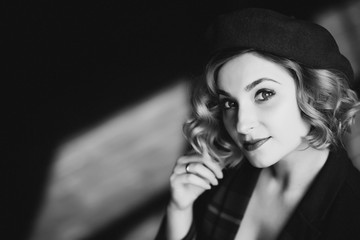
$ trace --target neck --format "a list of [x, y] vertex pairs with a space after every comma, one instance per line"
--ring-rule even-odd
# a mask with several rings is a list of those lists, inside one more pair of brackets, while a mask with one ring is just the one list
[[329, 153], [329, 149], [318, 150], [310, 147], [301, 147], [294, 152], [290, 154], [268, 169], [270, 175], [281, 187], [285, 191], [290, 191], [303, 189], [307, 187], [311, 182], [326, 162]]

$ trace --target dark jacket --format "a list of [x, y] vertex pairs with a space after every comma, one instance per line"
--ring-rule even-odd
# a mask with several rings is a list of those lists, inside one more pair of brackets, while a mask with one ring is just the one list
[[[360, 173], [353, 165], [344, 150], [330, 152], [329, 156], [325, 164], [316, 177], [295, 210], [278, 237], [277, 240], [344, 240], [360, 240]], [[194, 219], [190, 231], [184, 239], [229, 240], [233, 240], [237, 232], [246, 208], [259, 174], [261, 170], [253, 167], [245, 160], [242, 165], [235, 169], [230, 169], [225, 171], [225, 177], [218, 187], [206, 192], [198, 198], [194, 205]], [[156, 238], [156, 240], [165, 239], [165, 226], [166, 222], [165, 217]]]

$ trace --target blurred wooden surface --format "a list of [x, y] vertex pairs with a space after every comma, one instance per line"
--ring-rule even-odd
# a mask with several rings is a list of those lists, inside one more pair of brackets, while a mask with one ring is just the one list
[[[175, 160], [182, 152], [185, 145], [181, 130], [182, 124], [186, 118], [189, 110], [187, 103], [187, 87], [185, 83], [180, 83], [117, 115], [100, 125], [72, 139], [59, 149], [48, 188], [47, 197], [32, 239], [37, 240], [66, 240], [81, 239], [94, 233], [120, 216], [126, 215], [137, 210], [141, 206], [146, 205], [148, 200], [164, 193], [168, 187], [168, 178]], [[163, 212], [138, 217], [136, 230], [127, 232], [126, 236], [118, 236], [118, 239], [129, 240], [142, 240], [153, 239], [159, 225]], [[359, 114], [351, 134], [346, 137], [345, 141], [350, 156], [354, 161], [355, 165], [360, 168], [360, 116]]]
[[[124, 112], [120, 112], [92, 129], [79, 133], [59, 148], [52, 170], [46, 198], [39, 216], [32, 240], [67, 240], [80, 239], [102, 228], [119, 217], [128, 215], [167, 189], [168, 177], [175, 159], [182, 153], [184, 142], [181, 132], [181, 125], [188, 112], [186, 87], [182, 82], [143, 102], [134, 105]], [[13, 54], [18, 60], [24, 59], [25, 70], [20, 71], [19, 75], [35, 70], [34, 79], [40, 78], [46, 69], [51, 72], [62, 72], [62, 68], [83, 66], [73, 79], [90, 75], [89, 68], [97, 66], [97, 61], [103, 63], [103, 67], [108, 66], [108, 62], [102, 62], [102, 53], [98, 59], [94, 58], [95, 52], [110, 51], [112, 56], [115, 46], [125, 50], [131, 49], [128, 45], [131, 41], [126, 37], [123, 45], [119, 43], [123, 35], [103, 35], [108, 29], [108, 18], [99, 22], [89, 18], [73, 7], [73, 3], [65, 6], [69, 9], [54, 7], [58, 11], [69, 15], [69, 19], [59, 22], [58, 26], [70, 26], [57, 31], [46, 18], [40, 14], [43, 7], [49, 4], [34, 5], [36, 11], [25, 4], [23, 13], [29, 13], [25, 22], [28, 30], [34, 30], [30, 26], [36, 21], [44, 24], [40, 31], [27, 31], [25, 41], [26, 54]], [[345, 5], [341, 9], [333, 8], [319, 16], [318, 22], [331, 30], [345, 55], [352, 61], [355, 72], [359, 77], [360, 55], [359, 41], [360, 37], [360, 1], [357, 0]], [[135, 30], [137, 51], [136, 58], [129, 61], [129, 55], [119, 50], [115, 59], [125, 59], [125, 66], [122, 70], [114, 61], [113, 68], [123, 76], [123, 71], [131, 72], [127, 76], [132, 76], [132, 71], [137, 68], [139, 61], [145, 65], [149, 59], [155, 60], [153, 54], [159, 52], [158, 48], [151, 46], [143, 58], [149, 40], [157, 46], [165, 46], [162, 51], [170, 51], [159, 55], [171, 60], [170, 55], [175, 55], [174, 59], [182, 59], [168, 64], [182, 66], [182, 62], [190, 65], [188, 56], [196, 56], [186, 52], [183, 58], [175, 58], [186, 49], [190, 53], [189, 47], [198, 45], [193, 43], [198, 41], [198, 32], [194, 30], [194, 35], [187, 35], [179, 40], [175, 53], [172, 41], [159, 41], [164, 35], [159, 38], [152, 37], [144, 39], [137, 38], [148, 34], [140, 28]], [[168, 20], [165, 15], [151, 20], [147, 26], [153, 28], [153, 24], [158, 31], [172, 30], [174, 38], [179, 36], [177, 27], [193, 25], [195, 19], [203, 21], [199, 18], [195, 18], [203, 8], [202, 4], [189, 3], [186, 7], [175, 7], [181, 10], [173, 16], [179, 16], [177, 23], [185, 21], [185, 25], [175, 24], [173, 19], [165, 29], [157, 24], [164, 19]], [[138, 217], [138, 229], [118, 238], [126, 240], [141, 240], [152, 239], [156, 231], [162, 213]], [[346, 145], [355, 164], [360, 170], [360, 116], [358, 116], [356, 124], [351, 135], [346, 137]], [[52, 42], [47, 40], [49, 34], [59, 34], [59, 42], [65, 41], [64, 48], [59, 48], [58, 43], [51, 48]], [[91, 35], [101, 35], [100, 44], [89, 39], [87, 29]], [[187, 14], [192, 17], [185, 19], [181, 16], [189, 9], [196, 9]], [[142, 26], [137, 22], [133, 27], [132, 22], [124, 25], [130, 28]], [[92, 22], [97, 22], [101, 31], [92, 28]], [[8, 15], [14, 18], [17, 9], [13, 8]], [[74, 34], [78, 29], [83, 30], [86, 35]], [[66, 74], [56, 75], [61, 83]], [[306, 6], [307, 11], [314, 9], [314, 4]], [[133, 68], [127, 69], [132, 61], [137, 64]], [[163, 9], [155, 5], [155, 10], [164, 13]], [[50, 78], [45, 74], [42, 78], [47, 83]], [[52, 11], [44, 11], [53, 19]], [[110, 36], [116, 38], [110, 44], [108, 40]], [[214, 8], [221, 8], [220, 4], [213, 4]], [[296, 12], [309, 13], [299, 8]], [[114, 7], [114, 16], [120, 16]], [[133, 81], [134, 90], [139, 82]], [[154, 15], [145, 13], [146, 19]], [[136, 1], [134, 9], [139, 13]], [[60, 66], [50, 63], [59, 61]], [[87, 62], [81, 66], [76, 62]], [[132, 10], [127, 13], [132, 18]], [[100, 12], [109, 13], [102, 8]], [[147, 80], [141, 82], [149, 85]], [[134, 51], [128, 51], [132, 56]]]
[[[98, 126], [76, 136], [59, 149], [48, 188], [47, 197], [40, 215], [32, 240], [67, 240], [80, 239], [100, 229], [120, 216], [125, 216], [142, 206], [152, 199], [166, 191], [170, 172], [175, 160], [182, 152], [185, 144], [181, 131], [181, 126], [189, 111], [187, 86], [183, 83], [179, 83], [145, 101], [117, 114]], [[360, 62], [358, 42], [360, 38], [359, 18], [360, 8], [360, 2], [358, 1], [339, 9], [330, 8], [319, 14], [315, 20], [321, 25], [325, 26], [334, 36], [343, 52], [352, 62], [356, 75], [359, 76]], [[139, 218], [138, 229], [122, 237], [127, 240], [141, 240], [152, 239], [157, 229], [161, 213]], [[345, 143], [350, 157], [353, 161], [355, 166], [360, 169], [360, 114], [358, 114], [352, 133], [346, 136]], [[359, 83], [353, 85], [360, 86]]]
[[[154, 197], [167, 189], [169, 176], [175, 160], [182, 152], [185, 145], [182, 133], [182, 125], [188, 113], [188, 107], [187, 103], [188, 95], [186, 83], [180, 83], [127, 110], [116, 115], [93, 129], [79, 135], [60, 148], [53, 169], [52, 177], [49, 183], [47, 197], [32, 239], [37, 240], [65, 240], [80, 239], [99, 229], [119, 216], [128, 214]], [[142, 231], [144, 235], [140, 238], [133, 239], [152, 239], [158, 226], [158, 218], [152, 217], [150, 223], [154, 226], [150, 232]], [[138, 216], [140, 221], [142, 216]]]

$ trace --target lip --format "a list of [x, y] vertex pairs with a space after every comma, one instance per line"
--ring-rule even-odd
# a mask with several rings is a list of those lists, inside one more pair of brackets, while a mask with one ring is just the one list
[[249, 152], [252, 151], [253, 151], [259, 148], [271, 138], [272, 137], [266, 137], [268, 138], [257, 139], [250, 141], [244, 141], [243, 144], [244, 149]]

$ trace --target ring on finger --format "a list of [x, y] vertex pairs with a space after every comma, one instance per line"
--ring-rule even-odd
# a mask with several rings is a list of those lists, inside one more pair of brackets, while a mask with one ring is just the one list
[[187, 163], [185, 166], [185, 170], [188, 175], [190, 172], [190, 171], [189, 167], [191, 163]]

